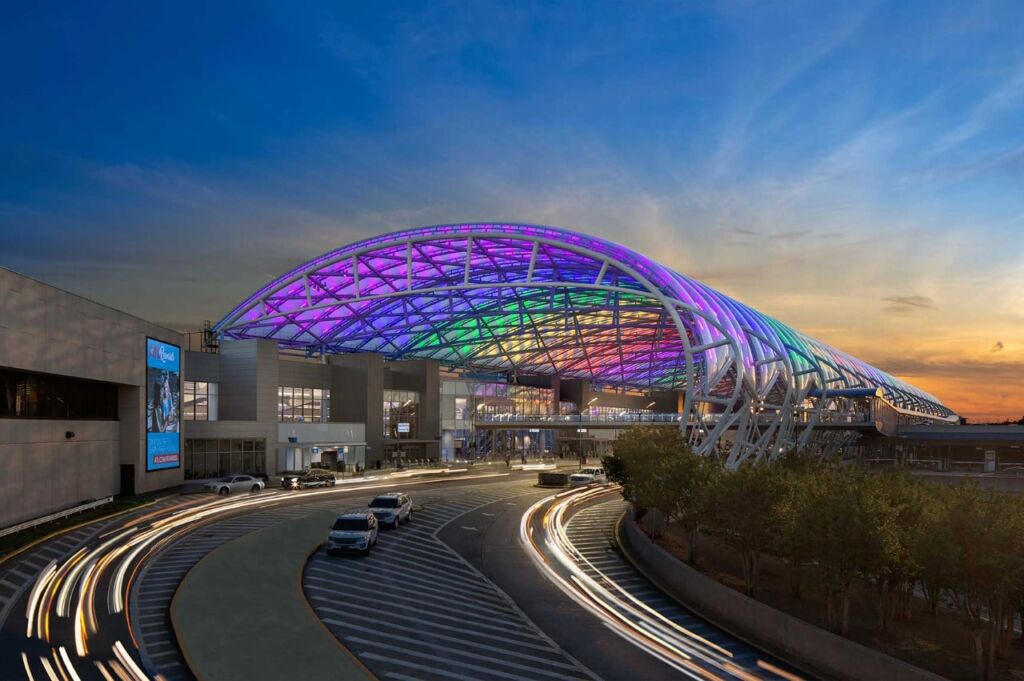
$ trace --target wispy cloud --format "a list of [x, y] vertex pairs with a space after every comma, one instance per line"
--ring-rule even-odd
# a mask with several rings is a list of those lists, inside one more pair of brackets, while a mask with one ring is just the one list
[[[32, 149], [0, 164], [0, 262], [149, 318], [181, 320], [193, 327], [220, 314], [275, 275], [311, 257], [373, 234], [427, 224], [496, 219], [558, 225], [617, 241], [863, 359], [918, 358], [914, 379], [948, 402], [995, 410], [989, 378], [1018, 370], [1024, 341], [1024, 263], [1019, 246], [1024, 228], [1024, 127], [1015, 125], [1024, 106], [1024, 27], [1020, 3], [981, 8], [940, 0], [925, 14], [874, 2], [777, 7], [746, 0], [647, 11], [619, 5], [548, 10], [480, 3], [390, 7], [352, 14], [326, 4], [307, 13], [266, 10], [249, 16], [253, 29], [235, 37], [243, 49], [248, 36], [282, 35], [272, 56], [250, 49], [245, 59], [203, 34], [188, 33], [198, 72], [149, 64], [164, 36], [177, 38], [191, 26], [161, 27], [132, 65], [153, 77], [103, 81], [107, 68], [84, 63], [95, 54], [128, 62], [109, 45], [72, 29], [41, 31], [26, 23], [12, 55], [76, 52], [84, 62], [80, 71], [42, 67], [0, 110], [0, 148]], [[993, 369], [947, 375], [977, 360], [1006, 360]], [[1007, 382], [1007, 405], [1024, 404], [1024, 387]], [[67, 111], [76, 111], [76, 126], [66, 127]], [[53, 47], [51, 33], [72, 42]]]
[[895, 296], [881, 298], [884, 301], [891, 304], [885, 307], [885, 311], [898, 314], [907, 314], [922, 309], [935, 309], [935, 303], [933, 299], [929, 297], [917, 295], [911, 295], [907, 296]]
[[1024, 61], [1015, 66], [1006, 80], [982, 98], [970, 111], [964, 120], [938, 138], [933, 147], [933, 153], [942, 153], [973, 139], [991, 126], [994, 121], [1009, 113], [1018, 112], [1024, 101]]

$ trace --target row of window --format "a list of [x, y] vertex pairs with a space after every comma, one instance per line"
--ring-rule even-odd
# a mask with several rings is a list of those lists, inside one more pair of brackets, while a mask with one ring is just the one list
[[218, 421], [218, 384], [211, 382], [184, 381], [182, 393], [182, 420], [203, 421]]
[[198, 479], [222, 476], [236, 473], [263, 474], [266, 469], [266, 439], [186, 439], [184, 450], [184, 475], [186, 479]]
[[385, 438], [394, 439], [409, 439], [415, 437], [416, 430], [416, 417], [419, 404], [419, 393], [412, 391], [385, 389], [383, 393], [383, 434]]
[[315, 388], [279, 387], [278, 391], [279, 413], [279, 422], [311, 422], [315, 423], [328, 421], [330, 414], [330, 390]]
[[[329, 420], [329, 409], [330, 391], [325, 389], [282, 386], [278, 388], [278, 414], [280, 422], [325, 422]], [[201, 421], [218, 421], [218, 384], [211, 382], [184, 381], [182, 395], [182, 414], [184, 420]]]
[[6, 369], [0, 369], [0, 418], [99, 420], [118, 420], [118, 386], [113, 384]]

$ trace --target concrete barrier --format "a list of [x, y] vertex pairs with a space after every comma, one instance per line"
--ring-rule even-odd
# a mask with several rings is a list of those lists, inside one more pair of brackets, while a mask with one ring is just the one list
[[902, 681], [940, 681], [944, 678], [825, 630], [769, 606], [717, 582], [668, 553], [649, 538], [638, 526], [631, 512], [625, 515], [619, 528], [619, 540], [626, 555], [645, 575], [687, 607], [721, 628], [801, 668], [827, 678], [846, 679], [898, 679]]
[[564, 473], [548, 472], [540, 472], [538, 475], [538, 485], [544, 487], [565, 487], [568, 483], [568, 474]]

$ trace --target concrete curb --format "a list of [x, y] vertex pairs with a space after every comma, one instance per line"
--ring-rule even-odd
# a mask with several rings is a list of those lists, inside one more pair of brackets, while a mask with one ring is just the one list
[[845, 679], [899, 679], [903, 681], [943, 681], [943, 677], [829, 632], [744, 595], [706, 576], [665, 551], [639, 529], [630, 510], [621, 519], [618, 534], [624, 555], [649, 579], [685, 606], [721, 628], [798, 666], [828, 678]]

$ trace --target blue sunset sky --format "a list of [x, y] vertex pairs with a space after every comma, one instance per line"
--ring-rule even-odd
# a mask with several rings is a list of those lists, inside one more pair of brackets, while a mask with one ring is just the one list
[[674, 3], [205, 3], [26, 3], [6, 9], [0, 32], [4, 92], [0, 111], [0, 264], [156, 321], [187, 329], [218, 317], [273, 276], [334, 247], [384, 231], [445, 222], [501, 220], [558, 225], [619, 241], [925, 388], [964, 413], [980, 417], [1024, 414], [1024, 2], [763, 3], [738, 1]]

